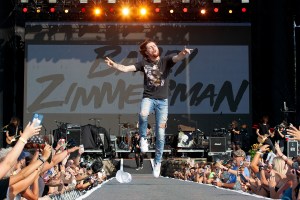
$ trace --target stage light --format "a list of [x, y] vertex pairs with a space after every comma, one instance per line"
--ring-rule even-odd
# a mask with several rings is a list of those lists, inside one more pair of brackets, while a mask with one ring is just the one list
[[101, 13], [101, 9], [99, 8], [94, 8], [94, 14], [95, 16], [99, 16]]
[[84, 7], [82, 8], [81, 9], [81, 13], [85, 13], [86, 12], [86, 8]]
[[227, 11], [229, 12], [227, 13], [232, 14], [233, 12], [233, 10], [231, 9]]
[[246, 8], [242, 8], [241, 10], [243, 13], [247, 12], [247, 9]]
[[241, 0], [241, 3], [249, 3], [251, 1], [247, 0]]
[[221, 0], [213, 0], [213, 3], [221, 3]]
[[140, 8], [140, 13], [143, 17], [144, 16], [148, 13], [147, 12], [146, 8]]
[[171, 8], [169, 12], [172, 14], [174, 13], [174, 10], [172, 9]]
[[57, 0], [49, 0], [49, 3], [57, 3]]
[[124, 7], [123, 9], [122, 7], [122, 15], [127, 16], [129, 15], [129, 8], [128, 7]]
[[113, 13], [114, 12], [114, 8], [112, 6], [109, 10], [110, 13]]
[[190, 0], [182, 0], [182, 3], [190, 3]]
[[30, 1], [28, 0], [21, 0], [20, 3], [28, 3]]
[[50, 10], [51, 13], [54, 13], [55, 12], [55, 8], [53, 7], [51, 7]]
[[183, 12], [186, 13], [188, 12], [188, 8], [184, 7], [186, 8], [183, 8]]
[[36, 13], [41, 13], [41, 7], [37, 7], [36, 9]]
[[68, 14], [69, 13], [69, 9], [67, 8], [65, 8], [64, 11], [64, 13]]
[[160, 8], [155, 8], [155, 12], [158, 13], [160, 12]]
[[219, 12], [219, 9], [218, 8], [214, 8], [214, 12], [217, 13]]
[[117, 3], [116, 2], [116, 0], [108, 0], [108, 3], [113, 4]]
[[80, 3], [88, 3], [88, 0], [80, 0]]
[[24, 12], [22, 13], [27, 13], [28, 12], [28, 8], [27, 7], [23, 7], [22, 11]]
[[204, 15], [206, 14], [206, 10], [205, 9], [201, 9], [200, 12], [203, 16]]
[[153, 0], [153, 3], [161, 3], [161, 0]]

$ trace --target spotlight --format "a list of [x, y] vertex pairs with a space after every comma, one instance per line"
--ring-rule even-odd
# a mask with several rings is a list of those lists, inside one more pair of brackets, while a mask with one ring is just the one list
[[214, 12], [217, 13], [219, 12], [219, 8], [214, 8]]
[[54, 13], [55, 12], [55, 8], [53, 7], [51, 7], [50, 10], [51, 13]]
[[244, 6], [241, 10], [243, 13], [247, 12], [247, 10]]
[[141, 8], [140, 10], [140, 14], [143, 16], [144, 16], [148, 13], [147, 12], [146, 8]]
[[36, 9], [36, 13], [41, 13], [41, 7], [37, 7]]
[[182, 0], [182, 3], [190, 3], [190, 0]]
[[153, 0], [153, 3], [161, 3], [161, 0]]
[[64, 11], [64, 13], [68, 14], [69, 13], [69, 9], [67, 8], [65, 8]]
[[232, 14], [233, 12], [233, 10], [231, 9], [227, 11], [229, 12], [227, 13]]
[[20, 0], [20, 3], [28, 3], [30, 1], [28, 0]]
[[249, 3], [249, 0], [241, 0], [241, 3]]
[[114, 12], [114, 8], [112, 6], [109, 10], [110, 13], [113, 13]]
[[28, 8], [27, 7], [23, 7], [22, 11], [24, 12], [22, 13], [27, 13], [28, 12]]
[[122, 15], [127, 16], [129, 15], [129, 8], [128, 7], [124, 7], [123, 9], [122, 7]]
[[221, 0], [213, 0], [213, 3], [221, 3]]
[[88, 3], [88, 0], [80, 0], [80, 3]]
[[172, 14], [174, 13], [174, 10], [172, 9], [171, 8], [169, 12]]
[[155, 8], [155, 12], [158, 13], [160, 12], [160, 8]]
[[85, 13], [86, 12], [86, 8], [84, 7], [82, 8], [81, 9], [81, 13]]
[[94, 8], [94, 14], [95, 16], [99, 16], [101, 13], [101, 9], [99, 8]]
[[188, 8], [184, 7], [186, 8], [183, 8], [183, 12], [186, 13], [188, 12]]
[[117, 3], [116, 2], [116, 0], [108, 0], [108, 3], [113, 4]]
[[57, 3], [57, 0], [49, 0], [49, 3]]
[[201, 9], [200, 12], [203, 16], [204, 15], [206, 14], [206, 10], [205, 9]]

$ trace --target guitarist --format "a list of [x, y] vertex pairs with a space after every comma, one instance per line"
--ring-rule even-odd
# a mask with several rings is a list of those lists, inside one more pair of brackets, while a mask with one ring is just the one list
[[12, 117], [9, 124], [6, 129], [6, 148], [14, 146], [16, 142], [21, 135], [23, 130], [21, 126], [20, 125], [20, 119], [17, 117]]
[[257, 139], [259, 143], [264, 144], [268, 144], [271, 151], [272, 149], [273, 153], [275, 153], [275, 149], [273, 144], [269, 137], [272, 135], [271, 131], [270, 131], [269, 118], [268, 116], [263, 116], [262, 118], [262, 122], [259, 124], [257, 130], [256, 128], [256, 133], [258, 137]]

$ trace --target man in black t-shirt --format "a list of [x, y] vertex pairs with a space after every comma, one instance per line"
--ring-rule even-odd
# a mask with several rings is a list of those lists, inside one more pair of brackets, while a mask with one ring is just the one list
[[191, 49], [184, 48], [183, 50], [176, 55], [171, 55], [163, 57], [160, 57], [160, 52], [155, 42], [147, 38], [140, 46], [140, 52], [144, 59], [135, 64], [126, 66], [116, 63], [109, 58], [104, 59], [107, 65], [123, 72], [133, 72], [140, 71], [144, 73], [144, 87], [143, 98], [141, 104], [141, 110], [139, 114], [139, 132], [141, 136], [140, 143], [140, 148], [143, 153], [148, 151], [147, 134], [148, 117], [151, 112], [155, 110], [156, 127], [155, 131], [156, 137], [156, 151], [155, 155], [153, 173], [154, 177], [159, 177], [160, 173], [161, 160], [163, 154], [165, 139], [165, 131], [168, 115], [168, 99], [169, 79], [169, 75], [172, 67], [178, 62], [184, 59], [189, 54]]

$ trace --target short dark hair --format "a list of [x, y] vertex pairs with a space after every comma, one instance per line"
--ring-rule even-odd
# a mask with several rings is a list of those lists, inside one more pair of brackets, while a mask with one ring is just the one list
[[95, 160], [97, 161], [93, 162], [92, 166], [91, 164], [91, 168], [93, 172], [93, 173], [97, 173], [101, 171], [103, 166], [103, 165], [102, 161]]
[[151, 42], [155, 43], [156, 45], [156, 42], [149, 38], [147, 38], [140, 44], [140, 48], [139, 51], [144, 58], [148, 58], [148, 55], [146, 53], [147, 50], [146, 45]]

